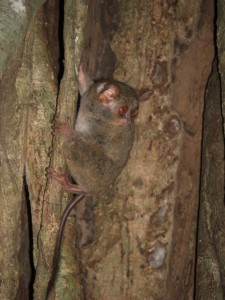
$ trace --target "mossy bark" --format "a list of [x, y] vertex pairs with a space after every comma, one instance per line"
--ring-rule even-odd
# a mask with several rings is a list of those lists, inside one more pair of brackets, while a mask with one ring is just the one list
[[[85, 16], [86, 4], [81, 2], [67, 1], [64, 18], [66, 22], [64, 35], [67, 42], [65, 48], [66, 61], [64, 75], [64, 84], [62, 83], [59, 97], [57, 78], [59, 67], [56, 63], [60, 52], [55, 50], [51, 42], [50, 27], [53, 23], [58, 33], [58, 24], [50, 21], [59, 14], [57, 3], [52, 3], [50, 15], [47, 4], [38, 11], [38, 5], [44, 2], [29, 2], [29, 7], [25, 7], [22, 2], [11, 1], [11, 7], [6, 10], [9, 15], [12, 9], [24, 9], [21, 13], [25, 13], [23, 21], [18, 15], [19, 20], [23, 23], [20, 29], [16, 18], [9, 18], [6, 23], [3, 15], [0, 21], [2, 27], [13, 32], [12, 26], [17, 25], [18, 35], [14, 40], [13, 35], [8, 36], [8, 41], [12, 37], [9, 48], [7, 42], [1, 49], [2, 58], [1, 67], [4, 72], [1, 81], [0, 103], [1, 137], [1, 199], [0, 203], [3, 213], [1, 220], [1, 230], [2, 238], [0, 242], [1, 254], [1, 299], [11, 299], [18, 298], [29, 299], [32, 295], [33, 290], [32, 286], [33, 282], [31, 272], [31, 268], [36, 271], [34, 299], [43, 299], [50, 274], [53, 250], [54, 238], [58, 228], [58, 223], [62, 209], [61, 203], [62, 197], [61, 188], [48, 181], [46, 175], [46, 169], [57, 160], [57, 166], [63, 165], [60, 142], [52, 138], [52, 123], [57, 110], [57, 116], [63, 118], [67, 116], [73, 120], [75, 116], [75, 107], [77, 96], [76, 73], [79, 63], [83, 36], [82, 29], [86, 21]], [[29, 212], [24, 207], [24, 201], [26, 206], [30, 206]], [[63, 197], [64, 207], [68, 197]], [[75, 36], [79, 40], [75, 45]], [[76, 14], [76, 25], [74, 19], [74, 14]], [[26, 226], [30, 225], [30, 233]], [[18, 8], [13, 5], [23, 5]], [[7, 37], [1, 35], [1, 40]], [[31, 220], [27, 220], [30, 213]], [[8, 56], [4, 57], [6, 51]], [[24, 197], [28, 199], [23, 201]]]

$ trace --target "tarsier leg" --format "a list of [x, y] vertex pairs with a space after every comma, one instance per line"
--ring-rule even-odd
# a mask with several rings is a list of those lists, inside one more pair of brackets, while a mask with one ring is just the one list
[[55, 169], [50, 168], [48, 171], [48, 177], [59, 183], [59, 184], [63, 186], [66, 191], [70, 192], [75, 194], [82, 193], [84, 192], [82, 188], [79, 185], [71, 183], [66, 173], [59, 173], [54, 170]]

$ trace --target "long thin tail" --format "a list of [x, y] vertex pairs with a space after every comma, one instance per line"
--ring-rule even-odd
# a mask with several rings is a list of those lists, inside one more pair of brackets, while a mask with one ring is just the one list
[[46, 300], [47, 300], [50, 293], [53, 287], [54, 287], [56, 275], [57, 275], [59, 258], [60, 254], [60, 249], [63, 232], [67, 218], [70, 213], [75, 206], [85, 197], [85, 193], [81, 193], [83, 194], [78, 195], [69, 203], [65, 209], [61, 218], [60, 226], [58, 232], [57, 239], [55, 244], [53, 260], [52, 267], [52, 273], [50, 279], [48, 283], [48, 286], [46, 294]]

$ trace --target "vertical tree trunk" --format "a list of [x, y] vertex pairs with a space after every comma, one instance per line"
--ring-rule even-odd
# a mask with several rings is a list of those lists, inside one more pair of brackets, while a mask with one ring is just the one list
[[0, 299], [14, 299], [20, 296], [24, 299], [28, 299], [29, 293], [27, 290], [30, 282], [30, 271], [28, 251], [28, 237], [26, 209], [24, 207], [24, 199], [25, 195], [24, 182], [24, 165], [26, 154], [25, 139], [26, 141], [26, 130], [29, 101], [32, 96], [30, 82], [31, 84], [31, 69], [30, 71], [31, 55], [25, 56], [23, 52], [29, 52], [32, 44], [28, 43], [25, 48], [23, 44], [25, 36], [28, 28], [38, 8], [44, 1], [30, 1], [26, 3], [13, 1], [1, 1], [0, 30], [1, 31], [0, 40], [0, 117], [0, 207], [2, 214], [0, 220], [1, 235], [0, 244], [0, 263], [1, 267], [0, 278], [1, 283], [0, 294]]
[[94, 243], [82, 250], [83, 260], [86, 277], [85, 294], [88, 299], [141, 299], [152, 297], [152, 299], [192, 299], [194, 286], [195, 246], [200, 170], [200, 155], [204, 93], [214, 54], [213, 39], [213, 2], [192, 1], [187, 4], [157, 1], [150, 2], [142, 1], [121, 1], [120, 6], [120, 14], [121, 24], [112, 41], [112, 47], [117, 57], [117, 68], [114, 76], [138, 88], [149, 87], [155, 90], [154, 96], [149, 102], [141, 103], [139, 117], [137, 121], [136, 138], [129, 162], [117, 182], [117, 191], [111, 201], [99, 200], [95, 208], [95, 230], [97, 231]]
[[[59, 227], [60, 216], [68, 201], [72, 197], [66, 193], [62, 193], [62, 188], [56, 183], [47, 179], [44, 170], [42, 172], [45, 181], [42, 195], [34, 186], [36, 194], [35, 198], [39, 206], [39, 197], [42, 203], [41, 209], [35, 219], [39, 218], [35, 227], [37, 231], [37, 240], [36, 267], [35, 290], [34, 295], [35, 299], [44, 299], [48, 281], [50, 277], [51, 273], [52, 260], [56, 235]], [[56, 102], [56, 113], [53, 119], [63, 120], [67, 117], [70, 117], [72, 127], [75, 118], [78, 95], [77, 80], [76, 72], [78, 71], [81, 54], [81, 49], [83, 38], [83, 30], [86, 20], [86, 14], [87, 8], [86, 4], [81, 1], [69, 0], [65, 2], [64, 11], [64, 25], [63, 30], [65, 62], [63, 76], [60, 83], [59, 93]], [[59, 284], [56, 285], [55, 295], [51, 295], [57, 299], [82, 299], [81, 290], [82, 290], [79, 275], [79, 266], [76, 259], [79, 255], [79, 250], [74, 244], [75, 235], [74, 224], [74, 217], [68, 219], [68, 223], [64, 233], [65, 237], [63, 245], [61, 260], [61, 272], [59, 272], [58, 280]], [[42, 164], [44, 165], [51, 166], [55, 168], [64, 167], [64, 160], [62, 154], [62, 149], [63, 141], [57, 137], [52, 140], [52, 145], [51, 160], [49, 164]], [[29, 182], [31, 187], [34, 182], [33, 180]], [[41, 22], [43, 25], [45, 21], [43, 18]], [[51, 120], [47, 119], [48, 123]]]
[[206, 102], [204, 118], [204, 130], [203, 141], [202, 164], [201, 189], [198, 241], [198, 250], [197, 271], [196, 278], [197, 282], [196, 287], [196, 299], [223, 299], [225, 292], [224, 281], [225, 283], [225, 270], [224, 265], [225, 261], [224, 250], [223, 251], [225, 240], [224, 235], [225, 221], [224, 204], [223, 200], [224, 196], [224, 153], [223, 134], [220, 91], [220, 84], [217, 66], [217, 62], [215, 62], [213, 72], [210, 79], [206, 96]]
[[202, 160], [201, 182], [200, 206], [198, 240], [198, 251], [196, 279], [196, 299], [224, 299], [225, 291], [225, 270], [224, 266], [225, 260], [224, 245], [225, 241], [224, 236], [225, 221], [224, 198], [224, 118], [224, 77], [224, 73], [225, 67], [223, 58], [225, 50], [224, 37], [224, 24], [225, 6], [222, 1], [218, 1], [217, 8], [217, 38], [218, 56], [215, 62], [208, 86], [206, 96], [206, 103], [204, 117], [204, 122]]

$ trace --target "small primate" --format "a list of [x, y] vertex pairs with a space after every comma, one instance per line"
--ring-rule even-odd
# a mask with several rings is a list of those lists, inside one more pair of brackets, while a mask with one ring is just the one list
[[121, 172], [127, 161], [133, 143], [134, 135], [134, 120], [138, 115], [139, 101], [147, 100], [153, 93], [153, 90], [145, 90], [138, 93], [132, 88], [126, 84], [115, 80], [107, 80], [95, 83], [84, 73], [81, 66], [79, 74], [79, 89], [81, 96], [80, 107], [75, 126], [75, 130], [70, 128], [68, 119], [64, 122], [55, 122], [55, 129], [53, 134], [62, 136], [66, 138], [63, 148], [63, 152], [66, 162], [70, 174], [77, 184], [71, 183], [66, 173], [60, 174], [53, 169], [49, 169], [48, 176], [62, 185], [64, 189], [77, 195], [65, 209], [62, 217], [55, 247], [52, 270], [52, 274], [48, 284], [46, 300], [54, 284], [55, 278], [57, 273], [60, 247], [64, 226], [67, 218], [71, 210], [88, 194], [92, 196], [106, 190], [114, 181]]

